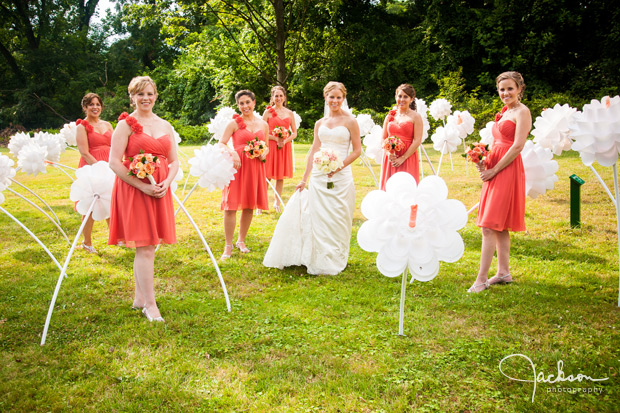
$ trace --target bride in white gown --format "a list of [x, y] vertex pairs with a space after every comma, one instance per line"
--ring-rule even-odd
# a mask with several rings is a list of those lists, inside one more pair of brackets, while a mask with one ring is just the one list
[[[347, 265], [351, 234], [352, 220], [355, 207], [355, 190], [350, 164], [361, 155], [361, 146], [359, 129], [356, 119], [342, 108], [346, 98], [346, 89], [341, 82], [329, 82], [324, 89], [324, 95], [326, 106], [326, 116], [315, 123], [313, 144], [308, 154], [306, 168], [302, 180], [297, 186], [294, 194], [289, 201], [277, 224], [271, 241], [263, 261], [263, 265], [281, 269], [286, 266], [303, 265], [307, 267], [307, 273], [335, 275], [342, 271]], [[313, 167], [313, 155], [322, 148], [334, 150], [345, 166], [328, 175]], [[307, 190], [308, 177], [312, 177]], [[327, 182], [333, 182], [333, 186], [328, 187]]]

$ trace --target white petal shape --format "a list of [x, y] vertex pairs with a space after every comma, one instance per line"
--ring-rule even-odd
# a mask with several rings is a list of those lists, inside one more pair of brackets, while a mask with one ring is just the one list
[[590, 166], [595, 160], [604, 166], [611, 166], [617, 162], [620, 145], [620, 96], [613, 97], [605, 96], [600, 101], [592, 100], [590, 104], [584, 105], [582, 112], [575, 112], [569, 125], [569, 135], [574, 141], [572, 148], [578, 151], [585, 165]]
[[458, 130], [451, 126], [446, 125], [446, 127], [438, 126], [431, 138], [433, 142], [433, 148], [445, 154], [455, 152], [461, 142]]
[[383, 206], [389, 198], [385, 191], [377, 190], [373, 190], [366, 195], [361, 204], [361, 211], [364, 216], [368, 219], [377, 219], [382, 217], [385, 213]]
[[378, 125], [374, 125], [371, 129], [369, 133], [363, 138], [363, 143], [366, 147], [365, 153], [370, 159], [374, 160], [377, 164], [382, 164], [384, 153], [382, 146], [382, 142], [383, 128]]
[[545, 193], [546, 191], [554, 188], [554, 183], [558, 181], [556, 173], [558, 170], [558, 163], [552, 159], [553, 155], [550, 149], [546, 148], [539, 144], [535, 144], [531, 141], [527, 141], [521, 153], [525, 172], [526, 182], [526, 195], [534, 198]]
[[64, 139], [58, 135], [45, 132], [35, 132], [33, 140], [35, 142], [40, 146], [45, 147], [47, 151], [46, 160], [53, 162], [58, 162], [63, 151], [64, 153], [65, 147]]
[[377, 238], [373, 235], [377, 230], [372, 226], [377, 227], [378, 222], [373, 220], [364, 222], [359, 229], [357, 235], [357, 240], [358, 244], [363, 250], [371, 252], [379, 252], [384, 243], [384, 241]]
[[226, 127], [233, 119], [233, 115], [236, 113], [234, 109], [230, 107], [222, 107], [217, 113], [215, 117], [210, 119], [210, 123], [207, 125], [209, 133], [212, 133], [215, 141], [219, 141], [223, 135], [224, 131]]
[[388, 277], [396, 277], [402, 274], [407, 266], [407, 261], [399, 262], [391, 260], [384, 255], [380, 253], [377, 256], [376, 262], [378, 270], [384, 275]]
[[484, 128], [479, 131], [479, 134], [481, 138], [480, 142], [489, 145], [490, 150], [492, 148], [493, 142], [492, 128], [495, 122], [491, 121], [486, 124]]
[[0, 204], [2, 204], [4, 202], [5, 198], [2, 192], [0, 192]]
[[441, 120], [445, 118], [450, 115], [452, 106], [450, 102], [445, 99], [441, 98], [432, 102], [428, 111], [435, 120]]
[[181, 167], [179, 167], [177, 173], [174, 178], [173, 182], [170, 185], [170, 189], [175, 193], [178, 187], [178, 183], [177, 182], [182, 180], [184, 175], [183, 171]]
[[16, 173], [15, 169], [13, 169], [14, 161], [4, 154], [0, 154], [0, 191], [2, 191], [8, 187], [11, 183], [10, 178], [14, 177]]
[[559, 155], [564, 151], [571, 149], [571, 141], [569, 137], [569, 125], [572, 121], [572, 119], [577, 110], [571, 107], [567, 104], [561, 106], [557, 103], [553, 108], [544, 110], [539, 117], [537, 117], [534, 123], [534, 128], [531, 133], [534, 137], [534, 142], [539, 144], [544, 148], [550, 149], [555, 155]]
[[474, 131], [475, 120], [468, 111], [456, 111], [451, 115], [447, 117], [446, 125], [452, 127], [458, 131], [459, 138], [464, 139]]
[[375, 125], [375, 124], [371, 116], [372, 115], [366, 114], [361, 113], [356, 116], [356, 120], [357, 120], [360, 132], [360, 136], [364, 136], [368, 134], [372, 129]]
[[71, 186], [70, 198], [73, 202], [77, 202], [76, 209], [80, 214], [85, 215], [88, 211], [91, 204], [98, 196], [92, 211], [92, 216], [95, 221], [106, 219], [110, 217], [110, 211], [111, 197], [115, 179], [115, 174], [109, 167], [108, 163], [104, 161], [100, 161], [94, 164], [83, 166], [76, 171], [76, 179]]
[[235, 171], [232, 159], [228, 153], [223, 153], [223, 149], [215, 145], [205, 145], [198, 149], [194, 150], [195, 156], [188, 161], [191, 167], [189, 172], [191, 176], [195, 176], [199, 177], [198, 184], [202, 187], [210, 191], [218, 189], [223, 189], [234, 177]]
[[46, 173], [46, 167], [45, 160], [47, 155], [47, 151], [46, 147], [43, 147], [34, 142], [30, 142], [22, 147], [19, 151], [18, 160], [18, 167], [26, 173], [31, 174], [35, 176], [39, 173]]
[[428, 138], [428, 132], [430, 128], [430, 124], [428, 120], [428, 108], [425, 101], [421, 99], [415, 98], [416, 106], [416, 111], [421, 115], [423, 122], [423, 126], [422, 143]]
[[404, 172], [397, 172], [390, 177], [386, 183], [385, 187], [385, 191], [391, 193], [393, 198], [403, 193], [412, 191], [412, 193], [415, 193], [415, 190], [418, 186], [415, 180], [411, 174]]
[[295, 111], [293, 111], [296, 127], [298, 130], [300, 126], [301, 125], [302, 119]]
[[27, 133], [19, 132], [11, 137], [9, 141], [8, 147], [11, 153], [17, 158], [22, 147], [30, 143], [31, 141], [30, 135]]
[[59, 133], [64, 140], [67, 145], [72, 146], [77, 146], [76, 136], [77, 130], [77, 126], [75, 122], [69, 122], [71, 123], [64, 124], [62, 128]]
[[410, 282], [412, 282], [414, 279], [419, 281], [424, 282], [430, 281], [435, 278], [439, 271], [439, 260], [435, 259], [423, 264], [415, 264], [410, 262], [409, 265], [410, 272], [412, 277]]
[[182, 140], [178, 132], [172, 127], [175, 143], [178, 145]]

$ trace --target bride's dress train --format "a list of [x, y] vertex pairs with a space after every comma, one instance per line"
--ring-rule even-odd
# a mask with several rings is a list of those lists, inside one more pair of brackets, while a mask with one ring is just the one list
[[[308, 190], [296, 191], [289, 201], [277, 224], [269, 247], [263, 261], [263, 265], [281, 269], [286, 266], [305, 265], [309, 274], [322, 274], [335, 275], [342, 271], [347, 265], [351, 234], [352, 222], [355, 205], [355, 193], [351, 167], [347, 166], [328, 180], [327, 174], [313, 168]], [[343, 161], [348, 154], [351, 142], [349, 130], [344, 126], [338, 126], [332, 129], [322, 125], [318, 132], [323, 147], [334, 150]], [[333, 182], [333, 188], [327, 188], [328, 181]]]

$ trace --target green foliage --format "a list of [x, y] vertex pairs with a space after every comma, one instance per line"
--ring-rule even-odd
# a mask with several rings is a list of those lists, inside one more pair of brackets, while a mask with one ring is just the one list
[[295, 138], [295, 142], [304, 143], [308, 144], [313, 142], [314, 134], [313, 128], [302, 128], [300, 127], [297, 131], [297, 137]]
[[186, 125], [180, 121], [172, 119], [169, 120], [171, 124], [179, 134], [182, 140], [182, 144], [201, 145], [205, 144], [211, 139], [212, 135], [208, 131], [207, 125], [200, 125], [192, 126]]

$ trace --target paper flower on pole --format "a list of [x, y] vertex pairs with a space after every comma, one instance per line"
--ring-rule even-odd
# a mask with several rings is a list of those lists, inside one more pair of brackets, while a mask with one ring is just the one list
[[441, 126], [437, 127], [431, 138], [433, 142], [433, 148], [445, 154], [455, 152], [458, 146], [461, 142], [461, 138], [459, 138], [459, 133], [457, 129], [451, 126], [447, 125], [445, 127]]
[[60, 130], [59, 134], [64, 140], [67, 145], [72, 146], [77, 146], [76, 135], [77, 129], [75, 121], [70, 123], [64, 124], [62, 129]]
[[219, 141], [223, 135], [224, 131], [226, 127], [232, 120], [235, 113], [236, 113], [234, 109], [230, 107], [224, 107], [217, 111], [215, 118], [210, 118], [210, 122], [207, 126], [209, 131], [213, 136], [214, 140]]
[[295, 121], [296, 127], [298, 130], [301, 124], [302, 120], [302, 119], [294, 110], [293, 113]]
[[181, 167], [179, 167], [177, 171], [177, 173], [174, 178], [170, 185], [170, 189], [175, 193], [178, 187], [178, 186], [177, 182], [182, 180], [184, 175], [183, 171]]
[[430, 106], [429, 111], [432, 117], [436, 120], [442, 120], [446, 118], [451, 112], [451, 103], [445, 99], [441, 98], [432, 102]]
[[446, 126], [450, 126], [455, 128], [458, 132], [459, 138], [464, 139], [474, 131], [475, 120], [468, 111], [456, 111], [451, 115], [447, 117]]
[[178, 145], [182, 140], [178, 132], [172, 127], [174, 138], [175, 143]]
[[542, 147], [550, 149], [555, 155], [559, 155], [564, 151], [570, 150], [572, 142], [569, 137], [569, 125], [572, 121], [572, 118], [577, 111], [576, 109], [571, 107], [567, 104], [561, 106], [557, 103], [553, 108], [544, 110], [536, 119], [534, 123], [534, 128], [531, 133], [534, 137], [534, 142], [540, 144]]
[[421, 99], [415, 98], [416, 106], [416, 111], [421, 115], [423, 123], [423, 127], [422, 142], [424, 142], [428, 137], [428, 132], [430, 129], [430, 124], [428, 120], [428, 107], [425, 101]]
[[53, 162], [57, 162], [60, 160], [60, 156], [65, 149], [64, 139], [55, 134], [51, 134], [46, 132], [35, 132], [33, 140], [35, 142], [41, 147], [45, 147], [47, 151], [46, 160]]
[[491, 148], [493, 144], [494, 138], [493, 139], [492, 129], [495, 122], [491, 121], [486, 124], [484, 128], [479, 131], [479, 134], [481, 138], [480, 142], [484, 144], [487, 144]]
[[525, 145], [521, 153], [523, 163], [525, 172], [526, 184], [526, 195], [535, 198], [554, 188], [554, 183], [559, 180], [556, 174], [559, 168], [557, 161], [553, 160], [553, 155], [550, 149], [542, 147], [540, 144], [535, 144], [529, 139]]
[[188, 161], [191, 167], [189, 172], [191, 176], [195, 176], [199, 177], [198, 184], [209, 191], [218, 189], [222, 189], [232, 180], [234, 180], [234, 175], [236, 171], [233, 166], [233, 162], [231, 156], [227, 153], [223, 153], [223, 149], [215, 145], [205, 145], [198, 149], [194, 149], [195, 156]]
[[569, 126], [570, 136], [574, 141], [571, 149], [578, 151], [583, 162], [587, 166], [591, 166], [596, 159], [600, 165], [608, 167], [614, 165], [617, 161], [620, 148], [620, 96], [613, 97], [605, 96], [600, 101], [592, 100], [590, 104], [584, 105], [582, 112], [575, 113], [573, 120]]
[[70, 196], [71, 201], [77, 202], [76, 209], [80, 214], [85, 215], [88, 211], [93, 201], [95, 201], [92, 211], [92, 216], [95, 221], [106, 219], [110, 217], [111, 198], [116, 174], [109, 167], [108, 163], [103, 160], [91, 165], [86, 165], [76, 170], [75, 174], [77, 178], [71, 185]]
[[31, 142], [31, 139], [28, 133], [19, 132], [10, 138], [8, 146], [10, 153], [17, 157], [18, 157], [20, 151], [23, 147]]
[[12, 166], [14, 165], [14, 161], [7, 156], [0, 153], [0, 204], [4, 201], [4, 197], [2, 193], [11, 183], [11, 179], [16, 173], [15, 169]]
[[363, 143], [366, 147], [365, 153], [370, 159], [374, 160], [377, 164], [381, 165], [383, 160], [384, 152], [382, 148], [382, 142], [383, 128], [378, 125], [374, 125], [370, 132], [363, 138]]
[[371, 116], [372, 115], [360, 113], [356, 117], [360, 132], [360, 136], [364, 136], [368, 134], [372, 129], [375, 125], [375, 124]]
[[386, 182], [386, 191], [374, 190], [367, 194], [361, 205], [362, 214], [368, 219], [359, 229], [357, 239], [359, 246], [366, 251], [379, 253], [376, 260], [378, 270], [385, 276], [395, 277], [401, 274], [408, 268], [414, 280], [429, 281], [437, 275], [439, 270], [439, 261], [456, 262], [464, 253], [464, 243], [458, 231], [467, 224], [467, 210], [459, 200], [448, 199], [448, 189], [443, 179], [437, 176], [427, 176], [417, 186], [414, 178], [409, 173], [397, 172]]
[[18, 167], [28, 174], [32, 174], [35, 176], [39, 173], [46, 173], [46, 167], [45, 160], [47, 155], [47, 151], [46, 147], [41, 146], [34, 142], [30, 142], [19, 150], [18, 161]]

